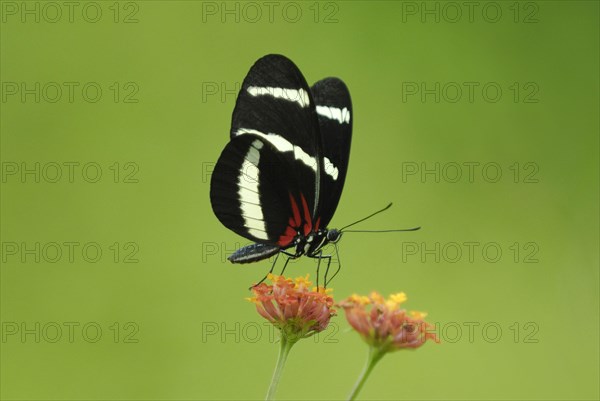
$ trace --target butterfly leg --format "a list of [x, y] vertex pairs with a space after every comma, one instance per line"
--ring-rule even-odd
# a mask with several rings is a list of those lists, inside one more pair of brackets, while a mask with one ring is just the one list
[[329, 281], [331, 281], [332, 280], [327, 280], [327, 278], [330, 267], [332, 260], [332, 256], [330, 255], [326, 255], [328, 256], [322, 256], [323, 259], [327, 259], [327, 266], [325, 271], [324, 280], [324, 287], [326, 290]]
[[[269, 272], [257, 283], [250, 287], [249, 286], [249, 290], [257, 286], [266, 280], [266, 279], [273, 271], [280, 254], [280, 252], [277, 254]], [[287, 262], [286, 260], [286, 264], [287, 266]], [[289, 257], [288, 260], [289, 262]]]
[[[337, 244], [334, 243], [335, 248], [336, 252], [337, 261], [338, 267], [336, 271], [331, 278], [332, 279], [327, 280], [327, 275], [329, 268], [329, 263], [327, 269], [325, 276], [325, 287], [327, 287], [328, 283], [331, 282], [334, 278], [339, 272], [341, 268], [341, 261], [340, 261], [338, 249]], [[330, 263], [331, 261], [331, 256], [330, 258]]]
[[313, 257], [318, 259], [317, 269], [316, 274], [316, 282], [317, 290], [319, 287], [319, 273], [320, 269], [321, 259], [322, 252], [320, 251]]
[[316, 281], [317, 289], [319, 286], [319, 276], [321, 260], [323, 259], [327, 259], [328, 260], [327, 265], [325, 276], [325, 287], [326, 289], [327, 282], [326, 278], [329, 267], [331, 263], [331, 255], [327, 255], [323, 256], [322, 251], [320, 251], [313, 255], [315, 256], [310, 256], [311, 258], [318, 259], [317, 270], [317, 274], [316, 272], [317, 277]]
[[288, 257], [281, 271], [280, 275], [283, 276], [284, 273], [289, 262], [292, 258], [293, 257], [288, 256]]

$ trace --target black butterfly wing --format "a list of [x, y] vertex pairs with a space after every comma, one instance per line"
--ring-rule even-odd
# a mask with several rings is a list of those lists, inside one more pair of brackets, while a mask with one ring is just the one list
[[320, 146], [319, 125], [310, 89], [301, 72], [292, 61], [281, 55], [267, 55], [258, 60], [251, 68], [244, 81], [237, 99], [232, 119], [231, 138], [248, 134], [256, 135], [272, 145], [287, 161], [287, 180], [297, 182], [298, 198], [303, 195], [313, 217], [316, 211], [321, 187], [319, 181], [321, 165], [319, 162]]
[[223, 225], [240, 235], [259, 243], [276, 243], [281, 232], [285, 231], [289, 213], [286, 182], [283, 173], [286, 165], [268, 143], [253, 135], [244, 135], [233, 139], [226, 145], [216, 164], [211, 177], [211, 189], [210, 194], [213, 211]]
[[232, 118], [231, 139], [223, 151], [214, 169], [211, 180], [211, 202], [214, 212], [222, 223], [236, 233], [259, 243], [287, 248], [299, 230], [307, 234], [312, 228], [312, 219], [317, 207], [320, 188], [320, 141], [318, 121], [309, 87], [297, 67], [287, 58], [277, 55], [269, 55], [260, 59], [253, 65], [245, 79], [238, 97]]
[[352, 135], [352, 121], [353, 115], [350, 94], [344, 82], [337, 78], [326, 78], [315, 83], [311, 89], [318, 117], [322, 144], [322, 171], [320, 182], [320, 192], [319, 207], [316, 215], [320, 219], [319, 227], [327, 227], [336, 209], [340, 199], [347, 173]]

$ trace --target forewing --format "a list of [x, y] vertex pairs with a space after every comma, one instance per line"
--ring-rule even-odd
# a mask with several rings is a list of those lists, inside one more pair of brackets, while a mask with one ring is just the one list
[[322, 148], [322, 164], [323, 174], [321, 174], [319, 207], [316, 215], [320, 218], [320, 227], [327, 227], [339, 203], [345, 180], [348, 166], [352, 133], [352, 121], [353, 115], [350, 94], [344, 82], [337, 78], [326, 78], [314, 84], [311, 90], [314, 101], [320, 129]]
[[310, 89], [301, 73], [292, 61], [281, 55], [267, 55], [259, 60], [252, 66], [245, 79], [237, 99], [232, 118], [231, 139], [246, 135], [253, 135], [268, 143], [288, 161], [286, 167], [286, 177], [288, 181], [294, 181], [299, 193], [305, 197], [311, 216], [316, 214], [321, 186], [319, 179], [321, 174], [319, 125]]

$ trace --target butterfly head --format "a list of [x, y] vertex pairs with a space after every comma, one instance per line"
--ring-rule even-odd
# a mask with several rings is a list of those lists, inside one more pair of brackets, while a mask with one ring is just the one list
[[327, 238], [328, 242], [337, 243], [340, 239], [342, 235], [342, 233], [340, 230], [334, 229], [329, 229], [327, 233]]

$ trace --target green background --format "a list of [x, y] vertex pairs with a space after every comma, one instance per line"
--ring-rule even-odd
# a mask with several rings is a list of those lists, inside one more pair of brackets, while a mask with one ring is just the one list
[[[353, 293], [406, 291], [409, 309], [429, 311], [428, 320], [438, 324], [442, 344], [429, 343], [419, 350], [388, 355], [379, 363], [360, 396], [370, 399], [598, 399], [598, 202], [598, 23], [598, 1], [558, 1], [477, 3], [471, 21], [464, 5], [461, 18], [444, 2], [276, 2], [271, 22], [266, 5], [260, 1], [261, 15], [244, 3], [142, 1], [117, 4], [116, 23], [114, 2], [96, 2], [103, 14], [95, 24], [83, 18], [94, 19], [94, 5], [78, 2], [71, 22], [65, 5], [60, 18], [44, 2], [2, 2], [1, 49], [1, 156], [5, 175], [2, 180], [1, 357], [1, 398], [6, 399], [260, 399], [265, 395], [277, 354], [276, 339], [246, 300], [248, 286], [268, 270], [269, 262], [245, 266], [231, 265], [224, 257], [246, 241], [223, 227], [213, 215], [209, 200], [209, 172], [227, 141], [236, 88], [256, 58], [269, 53], [284, 53], [300, 67], [309, 84], [326, 76], [340, 76], [350, 88], [354, 107], [354, 134], [349, 175], [332, 227], [341, 227], [393, 201], [394, 208], [361, 226], [364, 230], [423, 226], [420, 232], [392, 234], [346, 234], [339, 244], [343, 270], [332, 284], [337, 301]], [[364, 362], [367, 349], [340, 314], [329, 331], [297, 345], [291, 353], [278, 394], [281, 399], [341, 399], [346, 397]], [[287, 268], [290, 275], [314, 274], [315, 263], [304, 259]], [[435, 89], [440, 83], [440, 98], [405, 93], [413, 83]], [[103, 254], [96, 263], [86, 261], [80, 251], [86, 243], [98, 244]], [[85, 99], [80, 89], [91, 81], [102, 88], [102, 97], [95, 103]], [[97, 163], [103, 174], [96, 183], [86, 182], [82, 170], [85, 163]], [[40, 165], [40, 183], [31, 175], [7, 175], [8, 168]], [[434, 168], [438, 162], [440, 177], [402, 174], [410, 166]], [[52, 167], [67, 162], [80, 162], [70, 183], [66, 166], [56, 184]], [[501, 87], [502, 95], [495, 103], [481, 93], [484, 84]], [[40, 82], [40, 103], [33, 93], [21, 98], [21, 85], [34, 90]], [[494, 183], [495, 169], [481, 171], [486, 162], [501, 168], [502, 176]], [[40, 21], [22, 12], [22, 7], [39, 8]], [[77, 242], [72, 263], [63, 242]], [[55, 103], [54, 96], [52, 81], [66, 89]], [[64, 82], [77, 82], [71, 103]], [[464, 82], [478, 83], [471, 102]], [[54, 263], [53, 242], [59, 244], [64, 254]], [[470, 182], [466, 163], [479, 163]], [[441, 17], [421, 13], [424, 7], [439, 11]], [[462, 176], [454, 183], [455, 165], [462, 166]], [[454, 103], [456, 84], [465, 90]], [[40, 243], [40, 261], [35, 260], [35, 243]], [[475, 243], [472, 259], [465, 243]], [[63, 335], [54, 342], [57, 325]], [[503, 13], [492, 23], [497, 7]], [[125, 263], [128, 254], [138, 263]], [[70, 341], [68, 325], [75, 327]]]

